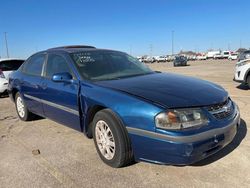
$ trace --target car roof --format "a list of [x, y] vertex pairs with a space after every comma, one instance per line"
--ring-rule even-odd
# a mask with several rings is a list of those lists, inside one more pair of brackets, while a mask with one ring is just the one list
[[116, 51], [114, 50], [104, 49], [100, 49], [93, 46], [87, 45], [72, 45], [68, 46], [64, 46], [52, 48], [46, 50], [43, 52], [50, 52], [57, 51], [71, 53], [75, 52], [88, 51]]
[[25, 61], [25, 59], [17, 58], [2, 58], [1, 60], [0, 58], [0, 62], [5, 61], [9, 61], [18, 60]]

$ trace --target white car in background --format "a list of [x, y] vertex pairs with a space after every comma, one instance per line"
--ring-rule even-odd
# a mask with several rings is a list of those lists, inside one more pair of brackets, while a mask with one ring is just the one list
[[154, 57], [148, 56], [145, 57], [144, 56], [142, 61], [145, 63], [154, 63], [155, 60]]
[[198, 60], [206, 60], [207, 58], [207, 56], [203, 55], [199, 55], [195, 58]]
[[222, 53], [218, 53], [214, 55], [213, 58], [214, 59], [223, 59], [224, 58]]
[[238, 56], [238, 53], [231, 53], [228, 58], [230, 60], [237, 60]]
[[154, 58], [156, 62], [166, 62], [166, 57], [164, 56], [155, 56]]
[[7, 90], [8, 86], [8, 78], [10, 74], [11, 73], [16, 70], [23, 64], [24, 60], [20, 59], [16, 59], [13, 58], [9, 59], [0, 59], [0, 95], [4, 94]]
[[224, 59], [228, 59], [228, 58], [230, 55], [230, 51], [224, 51], [223, 50], [222, 55]]
[[141, 62], [143, 62], [143, 58], [140, 56], [135, 57]]
[[230, 55], [230, 51], [225, 51], [221, 52], [214, 54], [213, 58], [216, 59], [228, 59]]
[[234, 81], [242, 83], [247, 84], [250, 89], [250, 59], [246, 59], [241, 61], [240, 61], [237, 63], [236, 64], [235, 70]]
[[214, 58], [215, 55], [217, 54], [221, 54], [221, 51], [209, 51], [207, 54], [207, 59]]

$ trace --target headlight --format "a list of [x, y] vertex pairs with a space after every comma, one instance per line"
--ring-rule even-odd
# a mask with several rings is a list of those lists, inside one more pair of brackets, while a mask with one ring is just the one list
[[246, 65], [246, 64], [250, 63], [250, 61], [244, 61], [236, 65], [238, 66], [238, 67]]
[[195, 127], [207, 124], [208, 122], [208, 120], [206, 116], [202, 111], [200, 108], [192, 108], [190, 109], [182, 109], [170, 110], [166, 112], [163, 112], [159, 114], [155, 117], [155, 123], [157, 128], [172, 130], [181, 130], [187, 128]]

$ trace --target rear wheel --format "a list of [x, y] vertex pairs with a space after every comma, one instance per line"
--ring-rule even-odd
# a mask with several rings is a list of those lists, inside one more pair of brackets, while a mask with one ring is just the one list
[[19, 92], [15, 95], [15, 104], [17, 113], [19, 117], [22, 121], [28, 121], [33, 119], [34, 117], [34, 115], [30, 112], [29, 112], [23, 99]]
[[99, 155], [103, 162], [112, 167], [117, 168], [125, 166], [131, 163], [133, 158], [131, 146], [129, 138], [125, 128], [122, 123], [119, 119], [110, 109], [105, 109], [98, 112], [95, 116], [93, 122], [93, 135], [96, 149]]

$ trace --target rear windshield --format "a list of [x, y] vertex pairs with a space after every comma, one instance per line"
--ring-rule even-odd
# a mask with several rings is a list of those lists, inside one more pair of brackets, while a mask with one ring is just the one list
[[24, 61], [22, 60], [8, 60], [4, 61], [1, 61], [0, 64], [0, 69], [3, 71], [12, 71], [16, 70], [22, 65]]

